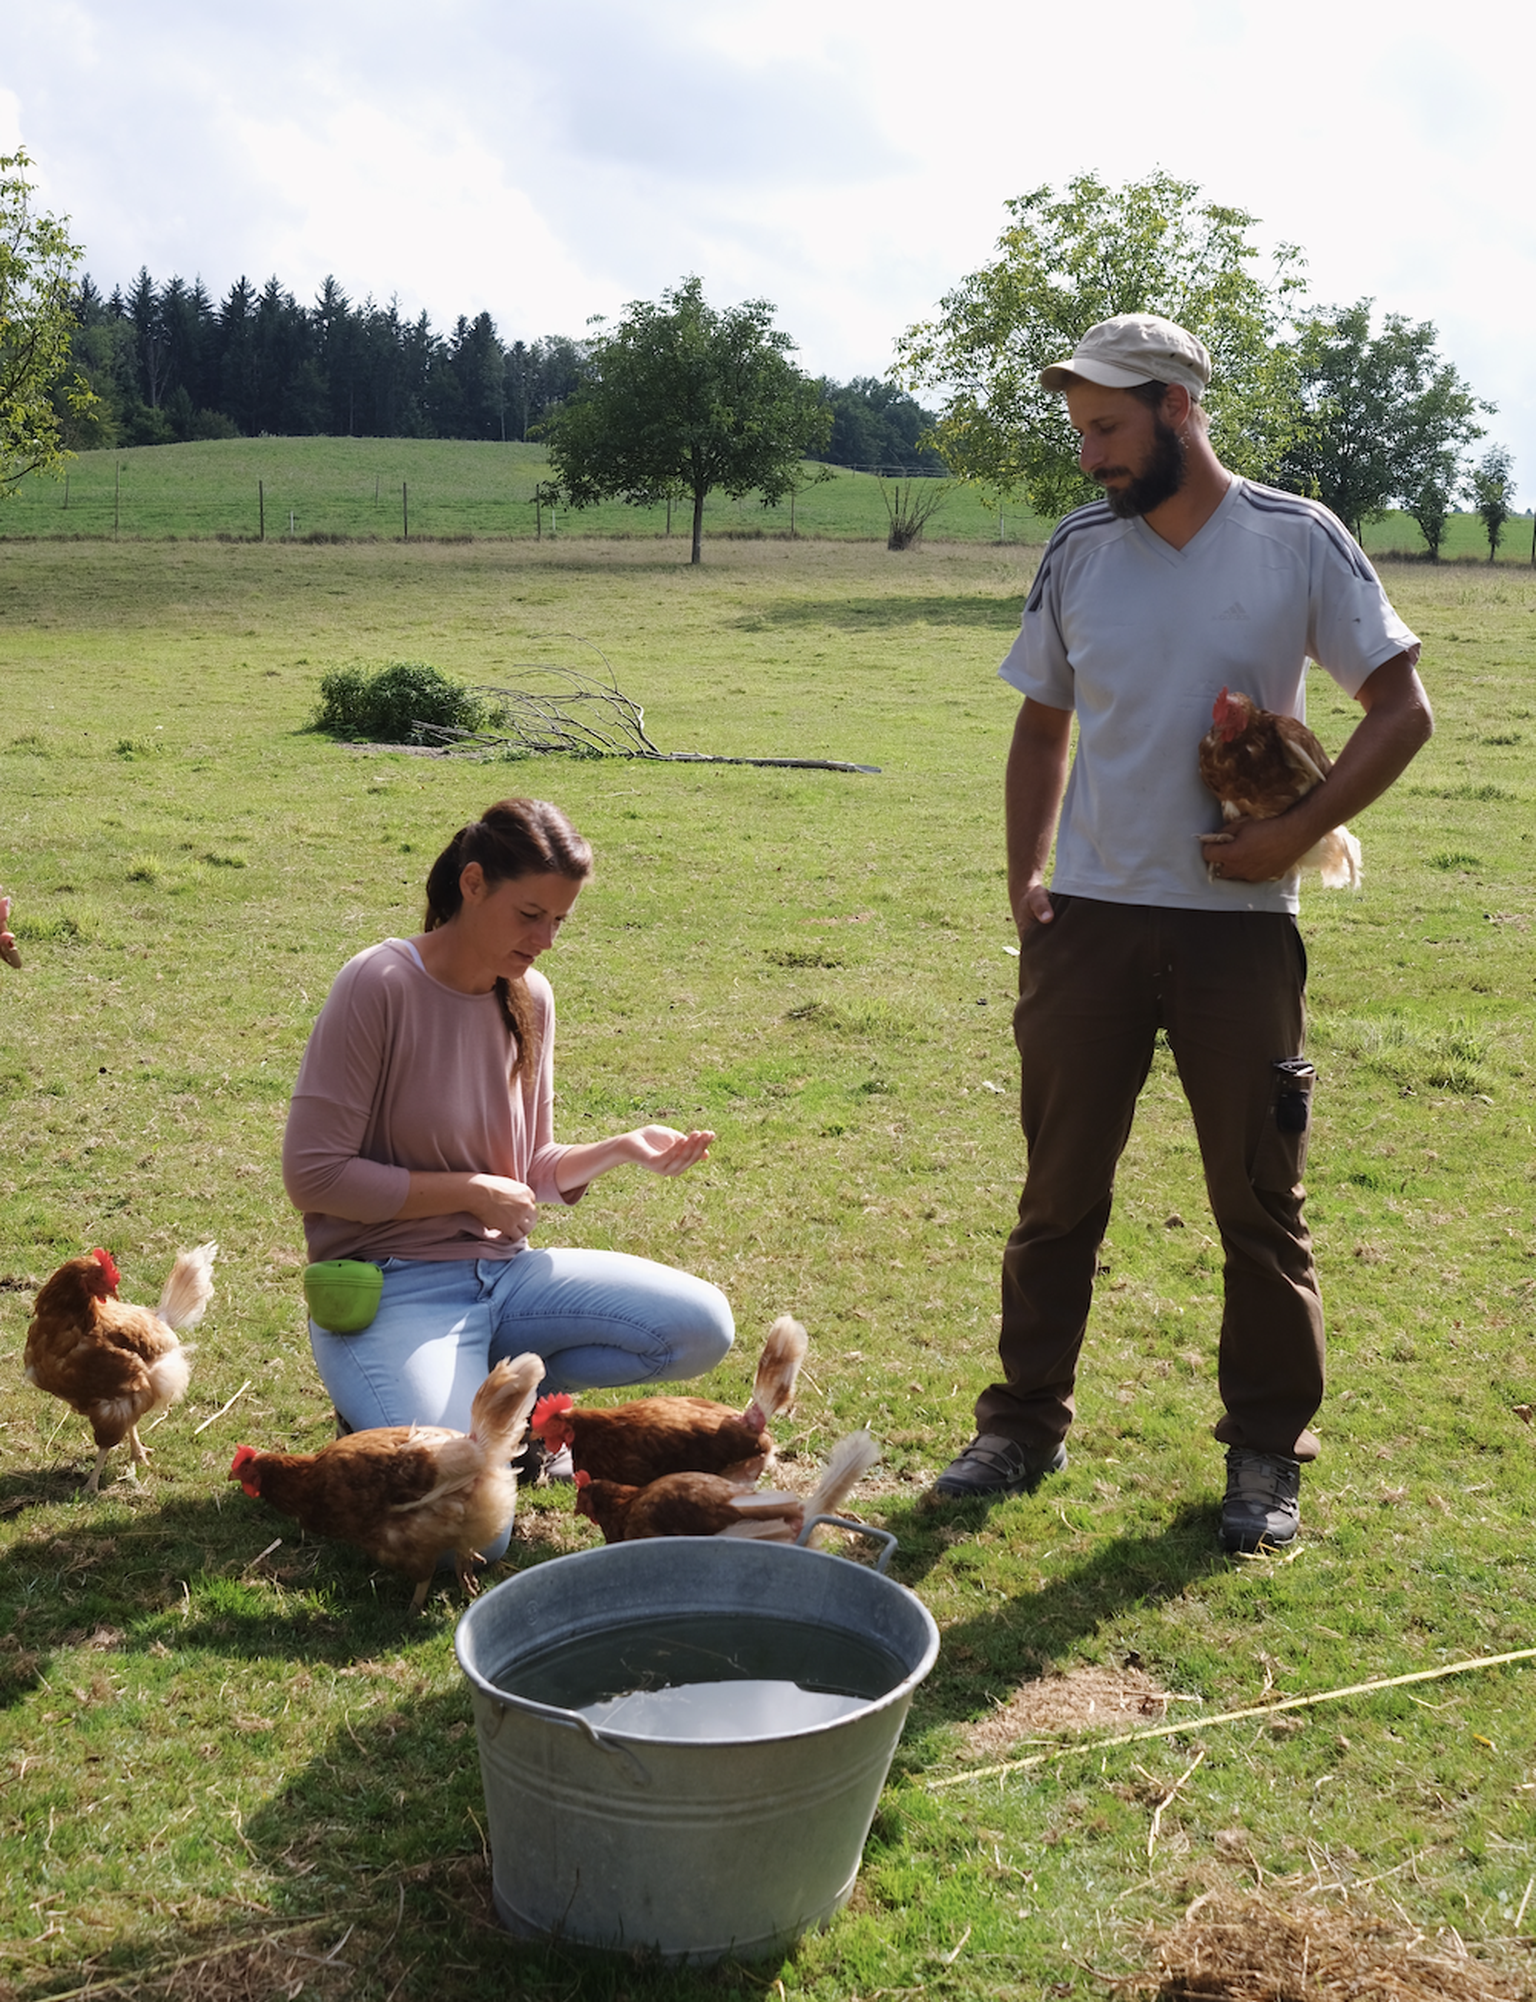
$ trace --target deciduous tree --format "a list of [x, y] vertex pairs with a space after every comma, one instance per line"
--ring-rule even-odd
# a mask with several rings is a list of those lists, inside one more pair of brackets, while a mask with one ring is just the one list
[[941, 475], [946, 468], [931, 441], [935, 417], [890, 381], [858, 376], [847, 383], [824, 382], [822, 388], [833, 417], [829, 440], [820, 456], [833, 464], [873, 471], [884, 476]]
[[[71, 336], [74, 329], [72, 274], [82, 252], [69, 238], [66, 221], [38, 213], [33, 207], [32, 163], [24, 150], [0, 157], [0, 497], [9, 492], [26, 473], [55, 467], [65, 455], [61, 417], [52, 392], [69, 369]], [[66, 406], [84, 411], [92, 399], [86, 383], [74, 376], [64, 389]]]
[[692, 563], [701, 561], [703, 507], [709, 492], [719, 489], [735, 499], [755, 490], [770, 505], [790, 490], [800, 462], [824, 443], [831, 421], [818, 386], [788, 359], [795, 343], [771, 323], [773, 307], [761, 299], [720, 311], [707, 305], [699, 278], [690, 276], [655, 302], [634, 302], [611, 331], [596, 322], [582, 380], [543, 425], [554, 476], [566, 498], [577, 507], [613, 497], [648, 506], [680, 491], [693, 498]]
[[1514, 492], [1512, 455], [1506, 447], [1492, 446], [1469, 475], [1468, 490], [1476, 512], [1481, 516], [1489, 543], [1489, 562], [1494, 562], [1505, 524], [1511, 514]]
[[1083, 478], [1061, 398], [1039, 388], [1039, 371], [1069, 354], [1087, 327], [1124, 312], [1153, 312], [1174, 320], [1196, 334], [1212, 352], [1215, 376], [1207, 400], [1221, 456], [1233, 468], [1260, 478], [1272, 478], [1294, 433], [1294, 363], [1283, 337], [1294, 297], [1303, 288], [1296, 247], [1283, 244], [1262, 274], [1248, 213], [1201, 200], [1199, 185], [1159, 173], [1115, 189], [1089, 173], [1074, 178], [1060, 195], [1047, 185], [1006, 203], [1010, 219], [992, 261], [944, 296], [937, 319], [911, 326], [899, 340], [894, 374], [909, 387], [938, 389], [946, 398], [937, 427], [938, 448], [953, 471], [976, 482], [993, 498], [1023, 494], [1038, 513], [1056, 517], [1097, 490]]
[[1296, 346], [1304, 417], [1299, 435], [1286, 456], [1282, 483], [1321, 499], [1360, 536], [1364, 524], [1398, 501], [1418, 518], [1422, 501], [1429, 519], [1460, 482], [1465, 449], [1484, 433], [1476, 418], [1494, 407], [1480, 399], [1436, 350], [1437, 334], [1432, 322], [1413, 324], [1400, 314], [1386, 314], [1380, 333], [1372, 334], [1372, 301], [1364, 298], [1351, 306], [1326, 308], [1307, 316]]

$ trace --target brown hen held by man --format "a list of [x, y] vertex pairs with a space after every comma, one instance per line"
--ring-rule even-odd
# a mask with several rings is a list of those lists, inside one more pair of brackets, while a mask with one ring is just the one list
[[[1274, 818], [1282, 814], [1328, 777], [1333, 763], [1312, 731], [1296, 718], [1261, 709], [1244, 693], [1222, 689], [1214, 702], [1212, 727], [1198, 743], [1199, 773], [1204, 786], [1219, 800], [1225, 821]], [[1362, 876], [1359, 840], [1342, 825], [1326, 833], [1299, 859], [1299, 868], [1318, 868], [1325, 887], [1358, 887]]]

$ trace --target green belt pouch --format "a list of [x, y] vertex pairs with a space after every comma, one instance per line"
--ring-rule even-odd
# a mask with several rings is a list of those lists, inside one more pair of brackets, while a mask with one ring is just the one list
[[302, 1279], [310, 1316], [320, 1328], [336, 1335], [348, 1335], [367, 1329], [378, 1312], [384, 1275], [378, 1265], [362, 1261], [334, 1260], [308, 1264]]

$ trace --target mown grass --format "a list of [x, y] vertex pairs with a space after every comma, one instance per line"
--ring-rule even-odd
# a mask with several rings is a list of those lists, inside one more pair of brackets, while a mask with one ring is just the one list
[[[1031, 565], [1019, 551], [945, 545], [906, 555], [831, 543], [722, 543], [695, 574], [678, 546], [563, 540], [554, 544], [14, 545], [0, 551], [2, 881], [27, 967], [0, 980], [0, 1603], [0, 1982], [30, 2002], [79, 1988], [170, 1994], [184, 1962], [234, 1992], [613, 1998], [794, 1994], [1094, 1995], [1205, 1888], [1262, 1878], [1362, 1885], [1503, 1960], [1536, 1863], [1536, 1709], [1527, 1665], [1202, 1733], [1200, 1715], [1530, 1645], [1536, 1308], [1530, 1100], [1536, 584], [1515, 572], [1393, 567], [1388, 587], [1423, 637], [1440, 733], [1397, 790], [1363, 819], [1365, 892], [1308, 897], [1313, 1053], [1321, 1075], [1309, 1186], [1334, 1350], [1323, 1458], [1305, 1480], [1306, 1535], [1287, 1562], [1234, 1564], [1217, 1554], [1213, 1350], [1221, 1277], [1187, 1118], [1166, 1058], [1150, 1079], [1105, 1248], [1070, 1469], [1030, 1499], [936, 1513], [922, 1499], [994, 1365], [996, 1271], [1018, 1178], [997, 775], [1013, 704], [995, 676]], [[617, 1245], [693, 1266], [728, 1288], [744, 1339], [712, 1388], [735, 1398], [773, 1314], [800, 1313], [815, 1343], [788, 1450], [800, 1460], [866, 1422], [887, 1456], [865, 1510], [901, 1537], [896, 1571], [935, 1611], [945, 1647], [915, 1706], [849, 1911], [778, 1966], [689, 1974], [508, 1945], [491, 1920], [475, 1751], [445, 1595], [412, 1627], [402, 1583], [342, 1549], [310, 1543], [223, 1480], [236, 1441], [317, 1447], [331, 1428], [302, 1329], [299, 1232], [276, 1172], [285, 1101], [310, 1022], [339, 963], [366, 941], [415, 928], [421, 879], [445, 832], [503, 790], [555, 796], [596, 843], [600, 872], [550, 963], [560, 1006], [560, 1127], [581, 1138], [652, 1116], [719, 1130], [711, 1164], [677, 1184], [617, 1175], [543, 1226], [544, 1240]], [[491, 683], [521, 660], [583, 658], [601, 646], [662, 748], [872, 762], [880, 776], [549, 759], [487, 768], [341, 749], [305, 729], [327, 668], [403, 657]], [[85, 1425], [19, 1381], [32, 1290], [60, 1259], [99, 1242], [116, 1251], [129, 1298], [153, 1298], [175, 1247], [213, 1234], [223, 1250], [187, 1402], [153, 1433], [150, 1475], [84, 1499]], [[1132, 1660], [1179, 1697], [1183, 1734], [936, 1792], [928, 1784], [980, 1759], [968, 1735], [1031, 1676]], [[590, 1537], [557, 1491], [527, 1499], [510, 1563], [538, 1563]], [[1336, 746], [1354, 709], [1322, 682], [1310, 720]], [[1202, 1762], [1148, 1838], [1155, 1806], [1204, 1746]]]
[[[666, 538], [668, 510], [607, 503], [577, 512], [534, 507], [534, 488], [549, 476], [542, 445], [465, 441], [266, 437], [81, 453], [60, 477], [31, 476], [0, 509], [0, 538], [214, 538], [316, 541], [487, 538]], [[885, 541], [890, 519], [877, 477], [808, 463], [804, 491], [769, 508], [751, 494], [737, 502], [717, 493], [706, 506], [707, 537], [806, 537]], [[989, 506], [968, 486], [950, 489], [926, 530], [928, 541], [1025, 544], [1042, 539], [1051, 526], [1021, 505]], [[1410, 516], [1394, 511], [1367, 526], [1365, 542], [1372, 554], [1425, 554], [1423, 536]], [[1486, 535], [1476, 515], [1454, 515], [1448, 524], [1442, 556], [1455, 564], [1487, 559]], [[1498, 558], [1504, 566], [1530, 565], [1536, 552], [1529, 518], [1515, 517], [1508, 523]], [[670, 534], [687, 538], [688, 509], [673, 508]]]

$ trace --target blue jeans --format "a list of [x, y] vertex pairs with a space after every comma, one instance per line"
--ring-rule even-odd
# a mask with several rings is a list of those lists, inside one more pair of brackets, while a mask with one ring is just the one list
[[[310, 1340], [319, 1374], [341, 1417], [355, 1430], [417, 1422], [468, 1431], [473, 1395], [497, 1361], [531, 1350], [544, 1358], [546, 1391], [573, 1391], [693, 1378], [716, 1365], [730, 1349], [734, 1333], [731, 1309], [721, 1290], [693, 1275], [624, 1253], [585, 1249], [529, 1249], [505, 1260], [382, 1260], [383, 1288], [379, 1311], [370, 1326], [356, 1335], [338, 1336], [310, 1322]], [[502, 1555], [506, 1540], [484, 1556]]]

